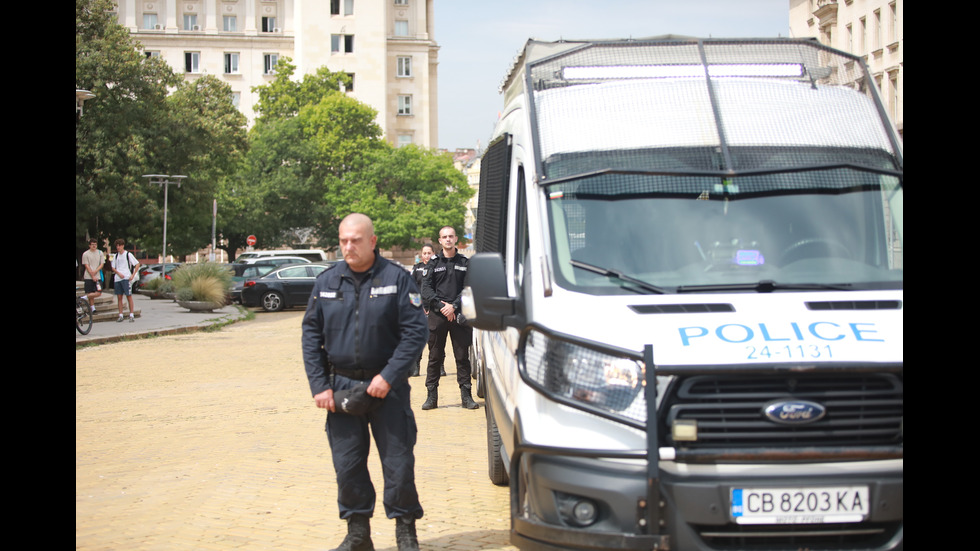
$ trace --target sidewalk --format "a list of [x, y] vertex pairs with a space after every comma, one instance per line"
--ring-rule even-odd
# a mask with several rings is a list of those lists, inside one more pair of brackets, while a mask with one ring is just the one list
[[[136, 338], [158, 335], [164, 335], [197, 331], [215, 325], [222, 324], [245, 318], [249, 314], [245, 309], [237, 305], [229, 305], [211, 312], [192, 312], [182, 307], [172, 300], [162, 299], [152, 299], [146, 296], [134, 293], [133, 297], [136, 310], [141, 312], [134, 323], [129, 322], [128, 318], [120, 324], [114, 321], [103, 321], [94, 323], [88, 335], [81, 335], [76, 331], [76, 344], [101, 344]], [[115, 312], [115, 302], [111, 309]]]

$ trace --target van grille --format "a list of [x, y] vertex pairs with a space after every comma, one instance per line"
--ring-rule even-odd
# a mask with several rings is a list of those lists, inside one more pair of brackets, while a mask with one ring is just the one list
[[[903, 437], [903, 381], [900, 374], [853, 374], [809, 375], [793, 374], [789, 375], [709, 375], [680, 378], [672, 385], [662, 405], [664, 424], [661, 432], [669, 445], [690, 449], [749, 447], [782, 448], [792, 447], [901, 446]], [[784, 399], [805, 400], [819, 403], [826, 408], [826, 415], [818, 421], [801, 425], [778, 424], [765, 417], [764, 408], [771, 402]], [[674, 443], [669, 430], [674, 420], [695, 420], [697, 424], [697, 441]]]
[[774, 549], [866, 549], [884, 548], [902, 528], [901, 522], [878, 523], [869, 523], [855, 524], [793, 525], [765, 526], [745, 526], [731, 525], [725, 528], [714, 526], [693, 526], [700, 537], [713, 549], [721, 550]]

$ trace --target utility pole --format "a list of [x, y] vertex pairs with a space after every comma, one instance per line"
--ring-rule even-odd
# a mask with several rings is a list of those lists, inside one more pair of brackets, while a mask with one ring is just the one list
[[161, 275], [162, 279], [166, 277], [166, 269], [167, 265], [166, 260], [167, 224], [168, 188], [170, 184], [176, 184], [179, 189], [182, 179], [187, 178], [187, 175], [171, 175], [151, 174], [142, 176], [149, 179], [149, 183], [163, 186], [164, 190], [164, 207], [163, 230], [163, 244], [161, 261], [163, 265]]

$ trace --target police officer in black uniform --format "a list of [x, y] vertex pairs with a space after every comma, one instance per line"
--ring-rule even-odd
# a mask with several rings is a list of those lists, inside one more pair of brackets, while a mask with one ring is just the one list
[[[417, 285], [421, 288], [422, 280], [427, 271], [429, 261], [435, 253], [432, 244], [427, 243], [422, 246], [420, 253], [420, 261], [413, 266], [412, 271], [412, 275]], [[420, 372], [421, 352], [411, 376], [419, 376]], [[430, 333], [428, 345], [431, 349], [432, 334]], [[442, 375], [446, 375], [443, 369]], [[426, 311], [426, 315], [429, 313]]]
[[[370, 446], [369, 429], [375, 440], [384, 472], [383, 501], [386, 517], [396, 519], [396, 539], [399, 550], [419, 550], [414, 522], [423, 515], [414, 479], [414, 448], [418, 429], [411, 408], [408, 376], [427, 339], [426, 321], [417, 287], [407, 272], [378, 255], [372, 220], [363, 214], [350, 214], [339, 226], [340, 246], [345, 259], [318, 275], [302, 324], [302, 350], [310, 388], [317, 406], [328, 410], [326, 429], [337, 480], [340, 517], [348, 521], [348, 534], [337, 551], [373, 551], [369, 519], [373, 515], [376, 496], [368, 471], [367, 457]], [[344, 413], [346, 402], [335, 401], [334, 393], [344, 394], [358, 386], [366, 386], [366, 394], [375, 399], [375, 409], [359, 415]]]
[[427, 398], [422, 407], [423, 411], [438, 407], [437, 390], [441, 371], [444, 365], [447, 335], [451, 338], [457, 369], [457, 379], [460, 389], [463, 408], [476, 410], [479, 406], [471, 396], [471, 368], [469, 358], [469, 349], [472, 338], [472, 329], [460, 316], [461, 304], [460, 297], [463, 290], [468, 267], [468, 259], [456, 249], [457, 236], [453, 227], [447, 226], [440, 229], [439, 236], [442, 252], [433, 257], [421, 286], [422, 298], [428, 313], [428, 325], [430, 333], [429, 358], [426, 377]]

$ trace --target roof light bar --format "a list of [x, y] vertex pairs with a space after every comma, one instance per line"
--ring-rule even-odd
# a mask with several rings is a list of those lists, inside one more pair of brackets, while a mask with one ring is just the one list
[[[567, 80], [579, 80], [649, 78], [687, 78], [704, 77], [704, 66], [695, 64], [688, 65], [645, 65], [623, 66], [589, 66], [563, 67], [562, 77]], [[803, 64], [708, 64], [708, 72], [711, 77], [801, 77], [803, 73]]]

